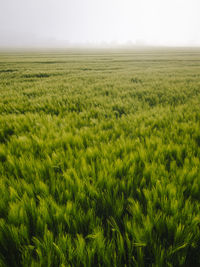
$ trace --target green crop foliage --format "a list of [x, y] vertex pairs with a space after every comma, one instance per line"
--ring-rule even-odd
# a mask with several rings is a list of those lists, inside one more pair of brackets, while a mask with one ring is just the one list
[[200, 72], [200, 51], [196, 49], [162, 49], [111, 50], [79, 50], [23, 52], [0, 52], [0, 59], [0, 266], [5, 267], [26, 266], [35, 267], [72, 266], [76, 267], [111, 266], [165, 267], [184, 266], [200, 266]]

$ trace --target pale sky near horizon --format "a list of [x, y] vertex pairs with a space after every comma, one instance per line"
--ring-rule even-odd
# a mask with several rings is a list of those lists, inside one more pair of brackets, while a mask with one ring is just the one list
[[94, 44], [109, 43], [132, 43], [155, 45], [173, 45], [177, 46], [181, 45], [200, 45], [200, 0], [0, 0], [0, 46], [15, 46], [64, 45], [68, 42], [72, 43], [85, 44], [90, 43]]

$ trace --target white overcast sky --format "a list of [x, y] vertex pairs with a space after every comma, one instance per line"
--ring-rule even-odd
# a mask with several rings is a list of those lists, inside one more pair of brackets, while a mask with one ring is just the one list
[[161, 45], [200, 45], [200, 0], [0, 0], [0, 46], [13, 46], [48, 45], [68, 44], [66, 42], [83, 44], [90, 43], [98, 44], [103, 43], [124, 43], [131, 42]]

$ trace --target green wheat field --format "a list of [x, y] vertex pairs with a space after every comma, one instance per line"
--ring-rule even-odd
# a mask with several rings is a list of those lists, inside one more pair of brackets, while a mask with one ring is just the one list
[[73, 266], [96, 267], [133, 266], [142, 267], [155, 266], [159, 267], [200, 266], [200, 48], [142, 49], [101, 49], [5, 52], [0, 52], [0, 267], [17, 267], [21, 266], [36, 267], [63, 267]]

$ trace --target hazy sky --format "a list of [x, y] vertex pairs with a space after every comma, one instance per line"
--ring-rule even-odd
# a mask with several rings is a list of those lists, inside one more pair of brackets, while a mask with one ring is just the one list
[[0, 46], [60, 45], [69, 43], [80, 43], [84, 44], [89, 42], [97, 44], [102, 43], [122, 43], [131, 42], [161, 45], [200, 45], [200, 0], [0, 0]]

